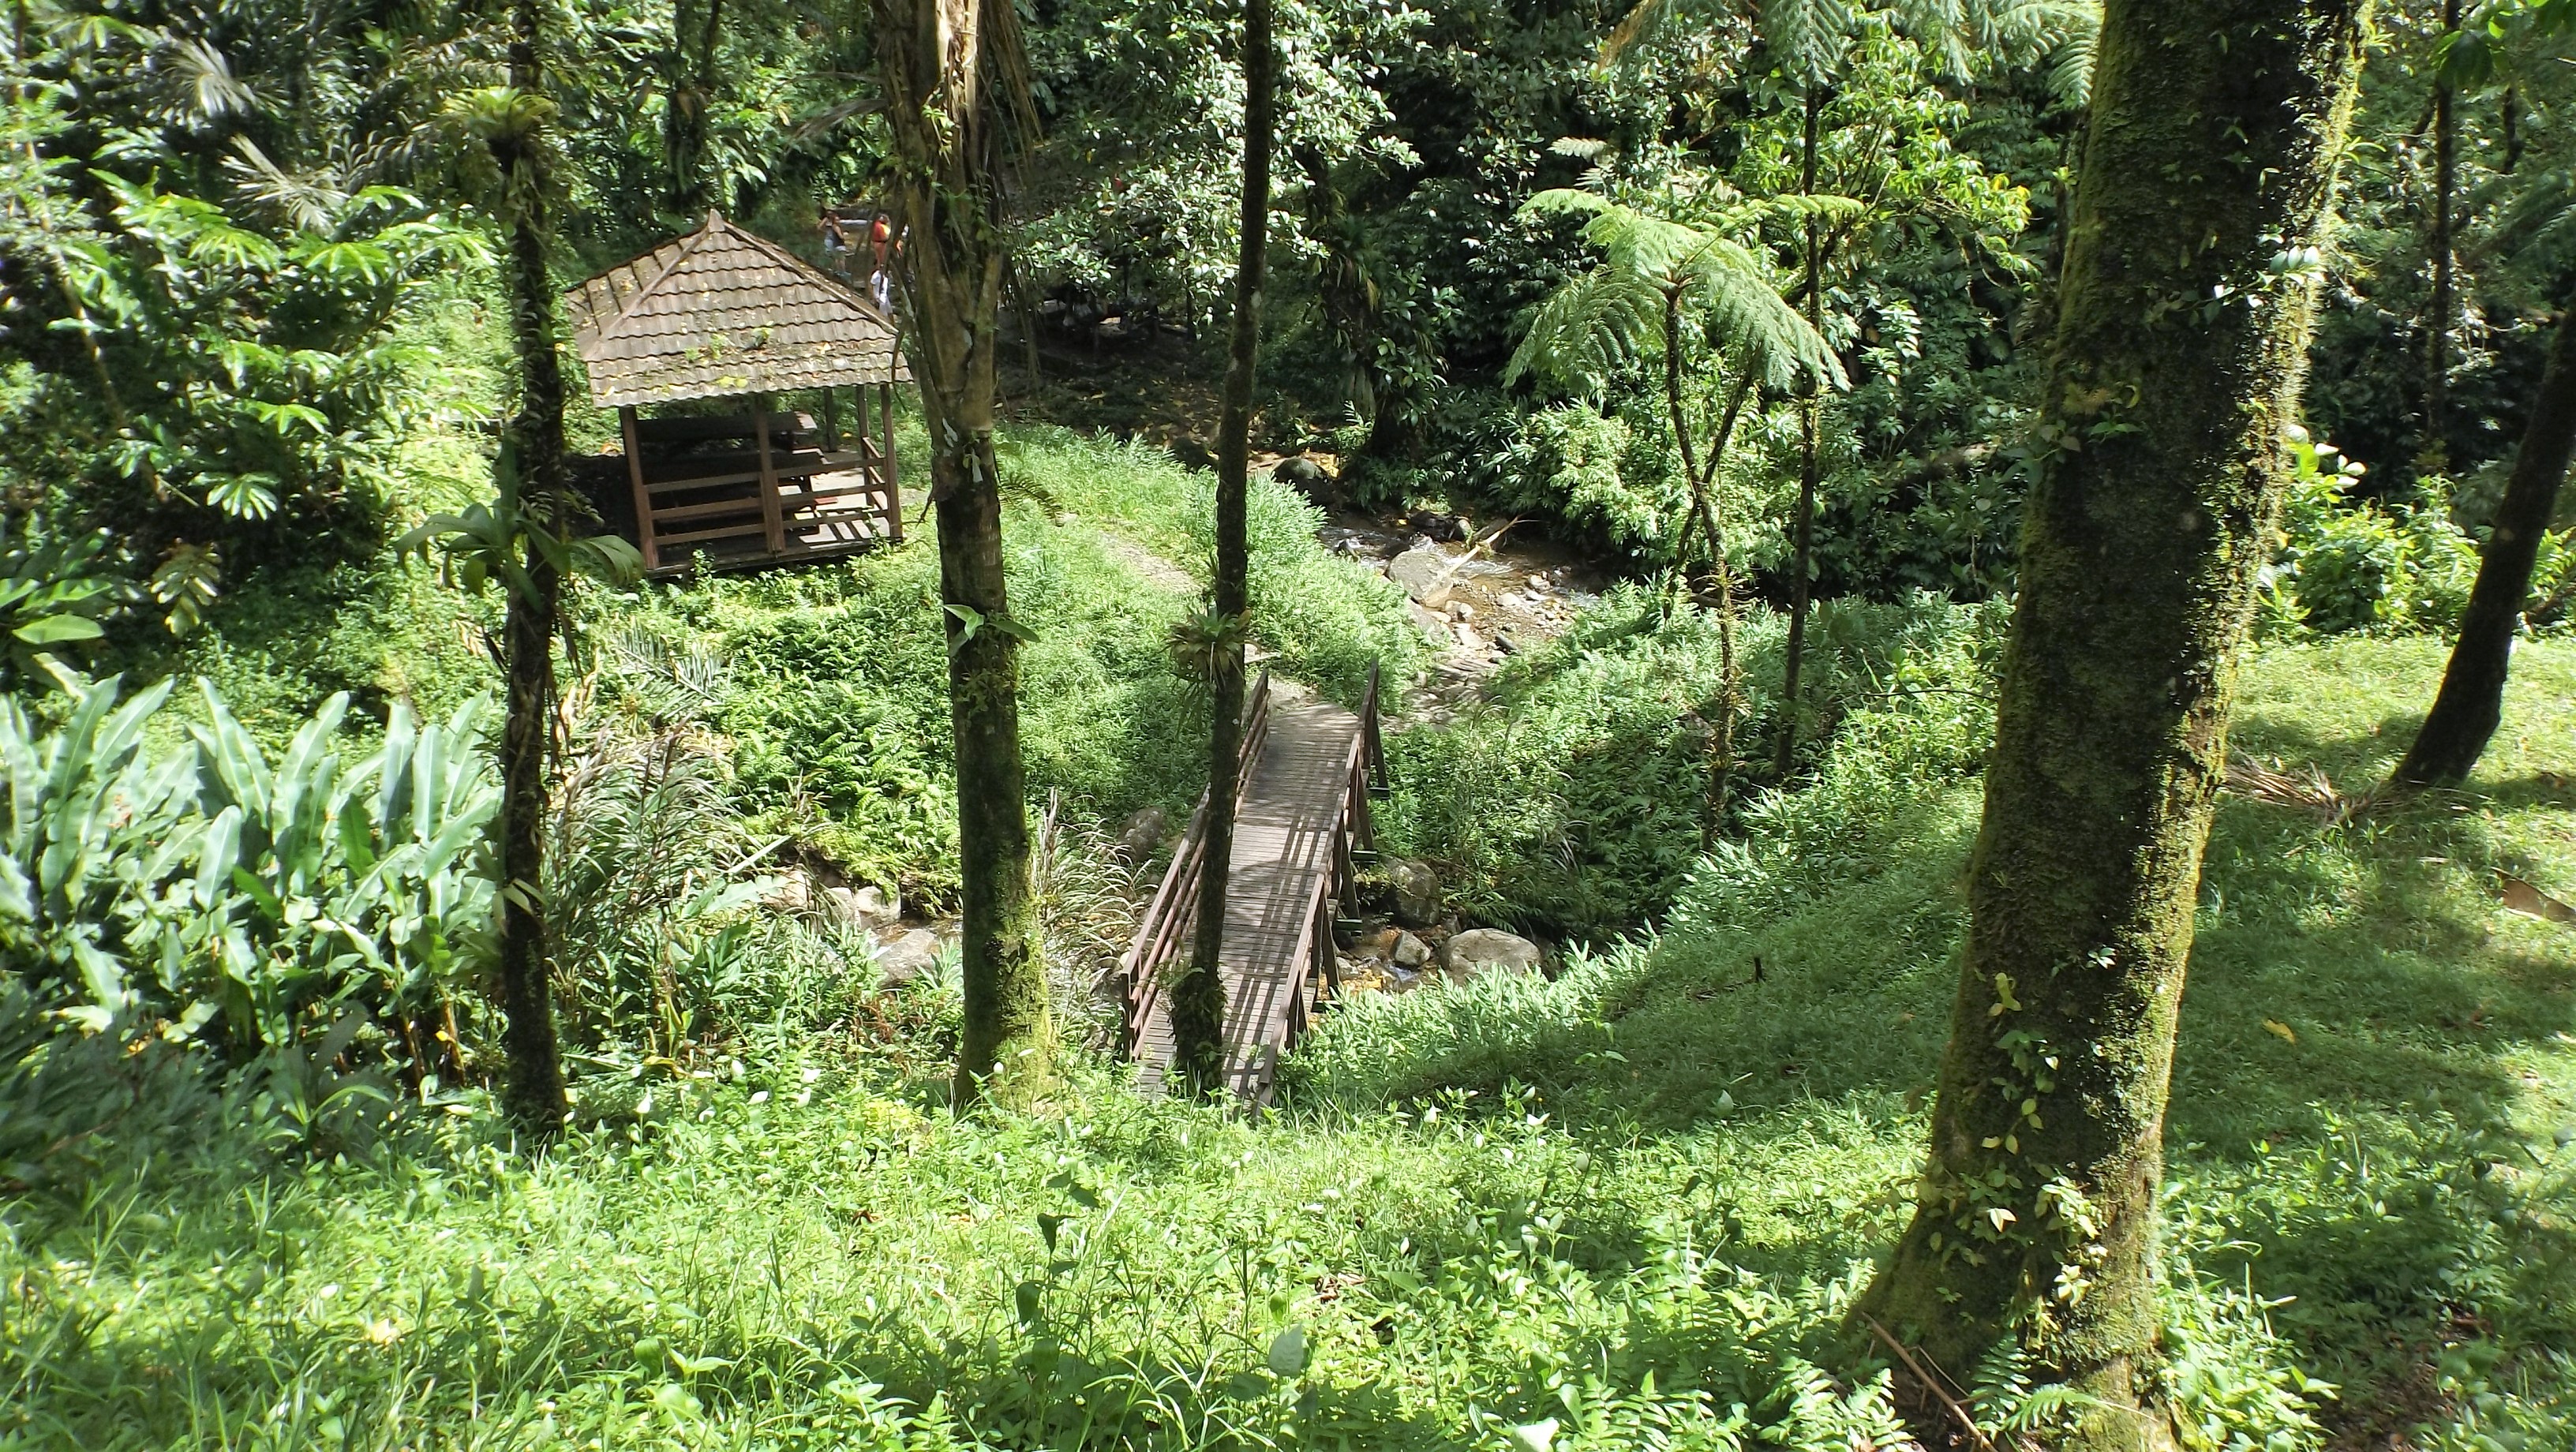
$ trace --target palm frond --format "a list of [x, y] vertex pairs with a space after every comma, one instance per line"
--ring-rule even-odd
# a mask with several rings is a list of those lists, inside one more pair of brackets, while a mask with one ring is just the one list
[[300, 231], [329, 235], [350, 206], [352, 194], [342, 180], [315, 172], [289, 172], [279, 166], [248, 136], [234, 137], [235, 155], [226, 159], [223, 165], [243, 199], [254, 207], [280, 217]]
[[227, 117], [247, 115], [259, 110], [259, 99], [252, 85], [236, 76], [228, 58], [213, 43], [201, 37], [171, 38], [164, 49], [162, 65], [170, 79], [167, 109], [173, 120], [190, 127], [204, 127]]

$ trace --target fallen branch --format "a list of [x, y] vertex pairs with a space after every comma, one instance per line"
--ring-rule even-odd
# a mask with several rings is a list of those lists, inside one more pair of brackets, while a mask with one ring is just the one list
[[1899, 1342], [1874, 1318], [1863, 1314], [1862, 1319], [1927, 1391], [1941, 1404], [1982, 1452], [1997, 1452], [1995, 1446], [1966, 1410], [1923, 1367], [1909, 1350]]

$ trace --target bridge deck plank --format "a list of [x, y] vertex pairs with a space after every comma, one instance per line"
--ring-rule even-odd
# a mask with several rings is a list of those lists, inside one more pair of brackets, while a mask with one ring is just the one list
[[[1219, 960], [1227, 994], [1226, 1045], [1230, 1086], [1248, 1099], [1267, 1099], [1271, 1069], [1285, 1046], [1298, 997], [1311, 991], [1309, 968], [1311, 908], [1331, 874], [1361, 722], [1353, 713], [1328, 703], [1273, 704], [1267, 740], [1243, 784], [1230, 860], [1226, 919]], [[1157, 1093], [1174, 1051], [1166, 994], [1157, 994], [1136, 1048], [1140, 1088]], [[1168, 971], [1186, 967], [1187, 949]]]

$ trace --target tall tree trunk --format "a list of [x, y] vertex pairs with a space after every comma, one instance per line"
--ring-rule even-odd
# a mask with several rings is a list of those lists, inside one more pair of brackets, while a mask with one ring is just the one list
[[1224, 993], [1220, 964], [1234, 822], [1237, 807], [1246, 667], [1243, 635], [1248, 624], [1248, 445], [1260, 339], [1275, 102], [1270, 0], [1246, 0], [1243, 39], [1246, 86], [1245, 140], [1238, 268], [1216, 461], [1214, 614], [1228, 632], [1221, 648], [1211, 654], [1210, 781], [1195, 932], [1189, 969], [1173, 987], [1171, 1014], [1177, 1061], [1200, 1093], [1213, 1092], [1222, 1085]]
[[[1824, 384], [1815, 378], [1801, 408], [1801, 468], [1791, 567], [1791, 611], [1784, 653], [1784, 676], [1774, 763], [1775, 775], [1785, 780], [1791, 771], [1800, 717], [1800, 686], [1810, 594], [1813, 521], [1818, 483], [1818, 426]], [[1819, 219], [1812, 215], [1806, 219], [1803, 287], [1807, 321], [1820, 332], [1822, 241]], [[1805, 99], [1801, 178], [1802, 193], [1813, 195], [1816, 186], [1818, 131], [1822, 101], [1820, 83], [1810, 79]]]
[[[674, 34], [674, 76], [666, 105], [665, 138], [669, 210], [691, 215], [706, 204], [707, 190], [702, 173], [708, 110], [716, 84], [716, 55], [724, 0], [707, 0], [694, 72], [687, 68], [684, 43]], [[681, 17], [674, 11], [675, 31]]]
[[2368, 0], [2109, 0], [2039, 438], [2049, 449], [2029, 499], [1984, 817], [1971, 868], [1970, 922], [1915, 1218], [1857, 1312], [1919, 1342], [1939, 1365], [1964, 1376], [1999, 1338], [2018, 1337], [2042, 1368], [2091, 1396], [2080, 1431], [2052, 1445], [2085, 1449], [2171, 1446], [2170, 1424], [2140, 1407], [2157, 1341], [2155, 1235], [2163, 1121], [2202, 853], [2223, 764], [2236, 656], [2248, 632], [2256, 573], [2287, 476], [2282, 432], [2295, 421], [2313, 310], [2312, 274], [2272, 271], [2282, 249], [2316, 242], [2362, 56]]
[[[1668, 290], [1663, 297], [1664, 375], [1668, 419], [1684, 466], [1691, 511], [1681, 532], [1680, 547], [1686, 551], [1692, 524], [1696, 523], [1709, 540], [1720, 631], [1721, 676], [1715, 720], [1710, 723], [1702, 824], [1703, 848], [1713, 844], [1727, 810], [1734, 759], [1733, 729], [1739, 701], [1733, 584], [1717, 480], [1725, 450], [1753, 383], [1750, 371], [1738, 379], [1703, 465], [1689, 429], [1682, 379], [1681, 295]], [[1687, 570], [1687, 560], [1677, 562], [1677, 570]]]
[[1695, 493], [1694, 503], [1710, 541], [1714, 593], [1719, 625], [1721, 674], [1718, 721], [1714, 724], [1708, 747], [1703, 812], [1702, 846], [1709, 849], [1723, 830], [1730, 801], [1735, 756], [1733, 732], [1743, 699], [1736, 640], [1737, 608], [1729, 548], [1725, 535], [1723, 501], [1719, 477], [1722, 461], [1753, 384], [1749, 371], [1735, 387], [1710, 446], [1702, 483]]
[[1006, 0], [873, 0], [877, 50], [896, 158], [887, 191], [906, 240], [902, 287], [910, 363], [921, 388], [939, 538], [959, 806], [964, 1014], [954, 1098], [960, 1109], [987, 1095], [1026, 1100], [1052, 1081], [1054, 1044], [1042, 956], [1037, 945], [1016, 695], [1018, 627], [1008, 609], [993, 427], [1003, 255], [1000, 244], [1000, 170], [1014, 141], [1030, 133], [1015, 11]]
[[[2423, 398], [2424, 417], [2418, 453], [2418, 467], [2426, 473], [2448, 473], [2448, 375], [2451, 331], [2456, 310], [2454, 226], [2457, 136], [2454, 89], [2437, 82], [2434, 104], [2435, 181], [2431, 239], [2433, 274], [2428, 321], [2426, 371]], [[2446, 34], [2459, 30], [2459, 0], [2443, 0], [2443, 27]]]
[[2529, 596], [2531, 575], [2576, 445], [2576, 311], [2561, 311], [2537, 397], [2508, 484], [2481, 555], [2479, 570], [2433, 708], [2393, 776], [2403, 786], [2453, 786], [2465, 780], [2500, 724], [2511, 649]]
[[[504, 882], [499, 965], [507, 1070], [504, 1107], [523, 1132], [541, 1139], [558, 1131], [568, 1109], [553, 1018], [551, 958], [541, 891], [555, 679], [552, 648], [559, 620], [561, 582], [544, 552], [531, 546], [524, 554], [526, 588], [509, 591], [504, 628], [505, 719], [503, 737], [502, 861]], [[514, 499], [504, 500], [505, 513], [526, 530], [561, 533], [565, 526], [564, 384], [559, 356], [555, 293], [546, 263], [548, 177], [541, 140], [532, 128], [490, 141], [509, 199], [508, 265], [512, 330], [520, 376], [521, 404], [510, 425], [517, 468]], [[508, 58], [511, 86], [532, 96], [543, 91], [537, 0], [515, 0]]]

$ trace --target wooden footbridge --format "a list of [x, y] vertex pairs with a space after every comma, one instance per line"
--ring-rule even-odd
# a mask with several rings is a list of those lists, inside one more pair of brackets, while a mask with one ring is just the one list
[[[1268, 1102], [1278, 1057], [1294, 1044], [1340, 979], [1333, 927], [1351, 898], [1354, 873], [1371, 855], [1370, 797], [1387, 786], [1378, 715], [1378, 673], [1373, 665], [1359, 713], [1319, 701], [1275, 702], [1266, 671], [1247, 702], [1220, 964], [1225, 993], [1224, 1059], [1226, 1084], [1248, 1102]], [[1208, 807], [1202, 798], [1124, 961], [1125, 1048], [1138, 1064], [1140, 1088], [1158, 1093], [1175, 1054], [1165, 985], [1187, 967], [1196, 923]]]

